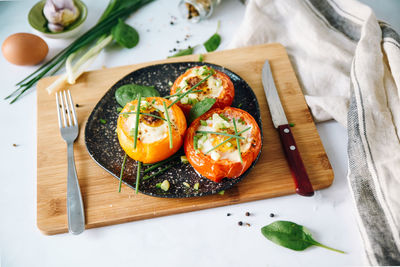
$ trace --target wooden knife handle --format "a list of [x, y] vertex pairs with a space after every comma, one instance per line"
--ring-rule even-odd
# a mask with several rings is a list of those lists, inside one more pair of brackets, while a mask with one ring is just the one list
[[278, 126], [278, 130], [282, 145], [290, 167], [293, 178], [295, 182], [296, 190], [297, 194], [304, 196], [314, 196], [314, 191], [309, 179], [296, 144], [291, 130], [288, 124]]

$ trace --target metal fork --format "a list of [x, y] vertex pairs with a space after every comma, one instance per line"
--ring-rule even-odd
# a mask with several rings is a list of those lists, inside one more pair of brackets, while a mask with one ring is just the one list
[[[65, 91], [56, 93], [56, 100], [58, 116], [58, 121], [62, 138], [67, 142], [68, 164], [67, 191], [67, 202], [68, 224], [69, 232], [76, 235], [82, 233], [85, 228], [85, 221], [83, 204], [74, 160], [73, 144], [77, 137], [79, 132], [79, 128], [77, 118], [73, 101], [69, 89], [66, 95]], [[72, 119], [70, 118], [72, 113]], [[66, 122], [68, 117], [68, 123]]]

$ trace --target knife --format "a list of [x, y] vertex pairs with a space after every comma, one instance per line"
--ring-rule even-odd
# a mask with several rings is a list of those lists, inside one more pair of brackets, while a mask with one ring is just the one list
[[314, 191], [309, 179], [296, 144], [279, 97], [272, 74], [268, 59], [264, 64], [262, 71], [262, 82], [264, 90], [274, 126], [278, 130], [280, 139], [294, 180], [297, 194], [304, 196], [314, 196]]

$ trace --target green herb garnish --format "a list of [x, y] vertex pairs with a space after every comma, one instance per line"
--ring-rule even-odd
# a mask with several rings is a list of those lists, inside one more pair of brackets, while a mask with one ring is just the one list
[[141, 164], [143, 164], [139, 161], [137, 161], [137, 173], [136, 177], [135, 190], [136, 195], [138, 192], [140, 180]]
[[309, 247], [314, 245], [328, 249], [337, 252], [341, 253], [345, 253], [344, 251], [338, 250], [321, 244], [313, 239], [311, 234], [308, 229], [302, 226], [292, 222], [288, 221], [276, 221], [261, 228], [261, 231], [264, 236], [271, 241], [279, 245], [293, 250], [300, 251], [304, 250]]
[[164, 191], [168, 191], [170, 187], [170, 184], [168, 180], [165, 180], [161, 183], [160, 188]]
[[186, 182], [181, 183], [185, 186], [185, 187], [190, 188], [190, 184]]
[[178, 52], [173, 55], [168, 57], [169, 58], [179, 57], [182, 56], [189, 55], [193, 54], [194, 50], [194, 47], [188, 47], [187, 49], [183, 49], [178, 51]]
[[164, 160], [157, 163], [151, 165], [150, 167], [143, 171], [143, 174], [145, 174], [153, 170], [158, 168], [159, 167], [160, 167], [165, 164], [175, 159], [180, 155], [176, 154]]
[[240, 108], [243, 104], [244, 103], [239, 103], [237, 107], [238, 108]]
[[[222, 142], [205, 153], [206, 154], [207, 154], [219, 147], [228, 142], [233, 138], [235, 137], [229, 137], [228, 139]], [[252, 127], [249, 127], [237, 133], [237, 136], [241, 136], [239, 135], [245, 132], [251, 128]]]
[[221, 42], [221, 37], [218, 33], [218, 31], [220, 27], [220, 21], [218, 21], [217, 29], [215, 34], [214, 34], [203, 44], [208, 53], [216, 50], [219, 46]]
[[158, 175], [164, 172], [175, 165], [177, 163], [172, 163], [168, 165], [162, 169], [153, 174], [144, 176], [142, 179], [145, 180], [149, 179]]
[[134, 149], [136, 149], [137, 143], [138, 133], [139, 123], [140, 111], [141, 99], [141, 95], [139, 92], [137, 105], [136, 112], [136, 119], [135, 124], [134, 141]]
[[200, 120], [200, 124], [203, 126], [207, 126], [208, 125], [206, 121], [204, 120]]
[[216, 101], [216, 99], [212, 98], [206, 98], [201, 101], [195, 104], [190, 110], [189, 115], [189, 120], [188, 118], [189, 124], [197, 118], [205, 113], [210, 110], [215, 103]]
[[199, 182], [195, 183], [193, 187], [195, 189], [193, 190], [198, 190], [199, 188], [199, 183], [197, 183]]
[[125, 163], [127, 158], [127, 154], [125, 153], [121, 169], [119, 180], [119, 187], [118, 192], [121, 192], [122, 179], [125, 166]]
[[156, 97], [160, 96], [159, 92], [152, 86], [148, 86], [133, 84], [127, 84], [120, 87], [116, 90], [115, 95], [116, 100], [121, 106], [125, 106], [128, 103], [138, 98], [138, 96], [140, 93], [142, 97]]
[[105, 124], [108, 122], [104, 119], [99, 119], [100, 123]]
[[193, 145], [195, 150], [198, 150], [198, 139], [199, 139], [198, 135], [194, 135], [193, 140]]
[[231, 120], [223, 114], [221, 113], [218, 115], [224, 120], [228, 122], [232, 121]]
[[203, 54], [199, 54], [198, 60], [199, 62], [203, 62], [204, 58]]
[[[167, 121], [167, 120], [157, 115], [155, 115], [153, 114], [140, 112], [139, 114], [142, 115], [150, 116], [156, 118], [166, 121]], [[136, 114], [136, 112], [122, 112], [124, 113], [120, 113], [120, 115]]]
[[[166, 99], [173, 97], [182, 95], [184, 93], [174, 93], [176, 94], [164, 96], [164, 98], [168, 98]], [[192, 93], [196, 93], [204, 91], [202, 90], [194, 90], [196, 91], [192, 91]]]
[[120, 113], [121, 112], [123, 108], [121, 107], [117, 107], [117, 112]]
[[226, 136], [244, 140], [246, 138], [237, 135], [237, 131], [235, 135], [230, 134], [222, 132], [206, 131], [196, 131], [196, 133], [209, 134], [213, 134]]
[[178, 96], [178, 98], [169, 105], [168, 108], [172, 107], [173, 105], [179, 101], [185, 96], [190, 93], [196, 88], [210, 77], [214, 74], [212, 73], [211, 73], [208, 75], [199, 82], [196, 84], [191, 88], [187, 91], [182, 94], [183, 95]]
[[[241, 154], [240, 140], [238, 138], [236, 139], [238, 151], [240, 159], [240, 161], [243, 165], [243, 160]], [[236, 122], [234, 117], [233, 119], [233, 123], [236, 136], [238, 134]]]
[[163, 101], [164, 112], [165, 112], [167, 120], [168, 125], [169, 137], [169, 146], [171, 150], [173, 146], [172, 129], [171, 122], [169, 116], [168, 110], [166, 106], [165, 101]]
[[184, 155], [180, 157], [182, 163], [186, 164], [189, 163], [189, 162], [186, 156]]
[[293, 123], [289, 123], [290, 128], [291, 127], [294, 127], [296, 125]]
[[222, 190], [217, 193], [220, 195], [224, 195], [225, 191], [226, 190]]

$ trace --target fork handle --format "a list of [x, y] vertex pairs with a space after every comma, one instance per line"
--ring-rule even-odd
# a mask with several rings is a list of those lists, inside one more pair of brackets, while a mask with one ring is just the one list
[[67, 143], [68, 165], [67, 190], [67, 202], [68, 224], [68, 228], [70, 233], [75, 234], [79, 234], [83, 232], [85, 228], [85, 221], [83, 205], [79, 184], [77, 177], [76, 169], [74, 159], [73, 142]]

